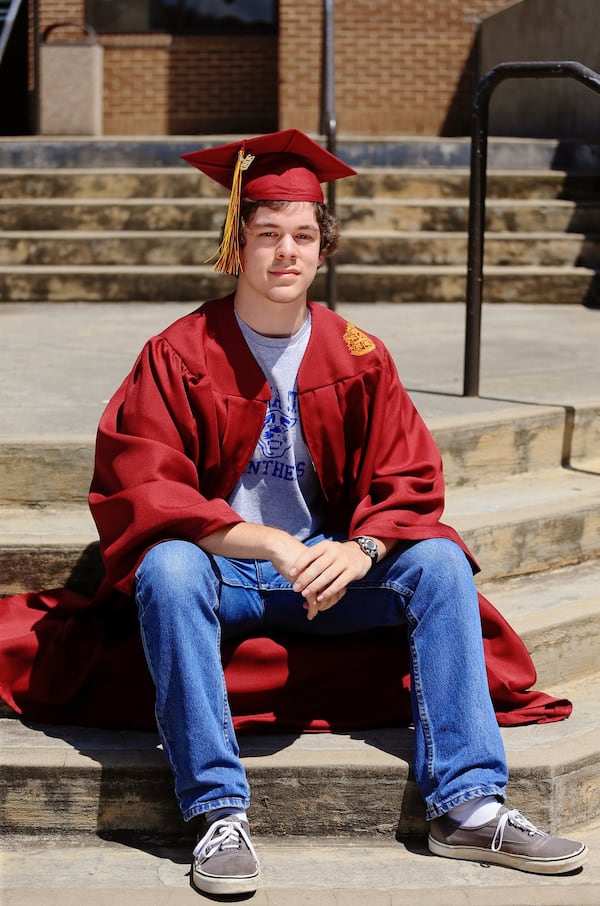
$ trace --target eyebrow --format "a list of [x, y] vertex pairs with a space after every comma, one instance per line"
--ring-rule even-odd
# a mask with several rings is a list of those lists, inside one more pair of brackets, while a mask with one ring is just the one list
[[[280, 229], [282, 224], [268, 220], [264, 221], [258, 218], [255, 218], [250, 225], [250, 229], [263, 229], [267, 227], [271, 228]], [[310, 231], [315, 233], [319, 233], [319, 226], [312, 224], [296, 225], [293, 231], [303, 230], [304, 231]]]

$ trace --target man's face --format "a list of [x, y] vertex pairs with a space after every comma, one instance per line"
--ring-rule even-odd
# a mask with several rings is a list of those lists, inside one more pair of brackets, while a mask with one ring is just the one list
[[323, 259], [320, 249], [320, 231], [313, 202], [292, 202], [281, 206], [273, 207], [262, 206], [254, 210], [245, 229], [245, 246], [240, 250], [243, 269], [239, 277], [240, 286], [274, 302], [283, 304], [306, 299], [307, 292]]

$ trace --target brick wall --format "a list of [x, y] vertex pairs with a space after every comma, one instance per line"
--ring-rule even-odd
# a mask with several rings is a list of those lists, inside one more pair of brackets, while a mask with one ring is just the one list
[[[104, 130], [106, 134], [255, 133], [294, 126], [309, 132], [320, 132], [322, 32], [322, 0], [279, 0], [280, 36], [241, 36], [99, 35], [104, 48]], [[337, 119], [339, 133], [382, 135], [402, 134], [467, 135], [474, 78], [474, 41], [481, 19], [512, 4], [504, 0], [335, 0], [335, 46]], [[53, 21], [84, 18], [84, 0], [40, 0], [42, 27]]]
[[[104, 85], [103, 89], [104, 133], [108, 135], [241, 133], [271, 131], [277, 129], [277, 36], [173, 36], [166, 34], [101, 35], [99, 39], [104, 49]], [[84, 0], [41, 0], [41, 31], [50, 23], [66, 20], [84, 21]], [[76, 29], [59, 29], [53, 36], [62, 40], [80, 38]]]
[[[507, 0], [357, 0], [336, 0], [334, 8], [337, 124], [340, 132], [380, 135], [401, 134], [466, 134], [469, 129], [469, 112], [474, 79], [473, 45], [480, 19], [511, 5]], [[280, 0], [280, 129], [294, 125], [307, 131], [319, 130], [321, 26], [322, 0]]]
[[104, 106], [104, 126], [106, 134], [188, 134], [267, 132], [277, 128], [277, 38], [273, 36], [231, 37], [174, 36], [152, 35], [102, 36], [105, 63]]
[[[84, 0], [40, 0], [39, 4], [40, 18], [40, 31], [43, 32], [47, 26], [60, 22], [66, 21], [79, 22], [83, 23], [85, 20], [85, 4]], [[81, 33], [76, 29], [62, 29], [55, 33], [61, 40], [65, 38], [74, 39], [79, 39]]]

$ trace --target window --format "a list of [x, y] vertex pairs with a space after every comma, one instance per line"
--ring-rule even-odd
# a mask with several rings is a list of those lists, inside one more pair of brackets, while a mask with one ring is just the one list
[[98, 32], [115, 33], [159, 31], [174, 33], [208, 33], [212, 34], [245, 33], [269, 34], [277, 32], [277, 0], [87, 0], [86, 9], [87, 22]]

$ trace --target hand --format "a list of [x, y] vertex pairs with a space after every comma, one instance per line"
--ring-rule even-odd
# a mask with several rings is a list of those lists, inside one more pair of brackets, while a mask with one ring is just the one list
[[[241, 522], [202, 538], [198, 542], [202, 548], [213, 554], [228, 557], [268, 559], [279, 573], [293, 585], [294, 590], [302, 594], [305, 599], [308, 619], [314, 619], [318, 612], [334, 606], [344, 595], [349, 583], [365, 576], [371, 566], [371, 559], [355, 543], [323, 541], [313, 546], [307, 546], [283, 530], [245, 522]], [[377, 539], [380, 555], [384, 556], [395, 542], [384, 539]]]
[[289, 580], [293, 582], [293, 589], [302, 594], [306, 601], [307, 618], [312, 621], [319, 611], [331, 608], [344, 596], [349, 583], [366, 575], [371, 565], [371, 559], [360, 548], [357, 544], [325, 540], [311, 547], [303, 546], [304, 550], [289, 569]]

